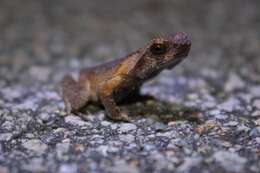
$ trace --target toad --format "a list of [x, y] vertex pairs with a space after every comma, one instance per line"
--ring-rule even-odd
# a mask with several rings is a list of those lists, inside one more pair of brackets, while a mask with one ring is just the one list
[[65, 76], [62, 81], [62, 92], [63, 98], [67, 112], [77, 113], [87, 104], [99, 104], [103, 105], [107, 113], [107, 117], [113, 120], [130, 121], [131, 119], [125, 112], [121, 112], [117, 104], [122, 101], [139, 95], [139, 90], [143, 83], [159, 74], [163, 69], [171, 69], [182, 61], [188, 54], [191, 46], [191, 42], [186, 33], [181, 32], [165, 37], [160, 37], [152, 39], [148, 44], [134, 52], [122, 58], [113, 60], [109, 62], [99, 65], [82, 69], [79, 74], [79, 78], [75, 79], [70, 75]]

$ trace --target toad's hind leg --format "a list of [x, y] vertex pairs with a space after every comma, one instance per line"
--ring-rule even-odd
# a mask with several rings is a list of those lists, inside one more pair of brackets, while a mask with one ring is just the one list
[[62, 81], [62, 96], [65, 103], [65, 107], [67, 112], [77, 112], [87, 103], [88, 99], [88, 91], [82, 87], [79, 83], [80, 82], [75, 81], [72, 76], [68, 75], [64, 77]]

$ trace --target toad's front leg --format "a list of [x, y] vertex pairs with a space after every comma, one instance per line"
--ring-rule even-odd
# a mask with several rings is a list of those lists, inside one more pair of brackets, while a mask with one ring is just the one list
[[120, 110], [116, 104], [113, 93], [114, 93], [115, 89], [124, 81], [124, 76], [118, 76], [105, 81], [100, 85], [98, 93], [99, 93], [99, 97], [102, 103], [106, 110], [107, 114], [110, 119], [116, 120], [131, 121], [131, 120], [126, 113], [120, 112]]

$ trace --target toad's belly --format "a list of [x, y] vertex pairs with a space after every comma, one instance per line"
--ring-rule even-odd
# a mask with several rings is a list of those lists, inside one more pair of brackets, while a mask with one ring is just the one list
[[122, 86], [118, 88], [113, 92], [114, 98], [116, 102], [122, 102], [126, 103], [131, 100], [139, 94], [139, 90], [141, 86], [139, 83], [135, 83], [134, 85], [130, 85]]

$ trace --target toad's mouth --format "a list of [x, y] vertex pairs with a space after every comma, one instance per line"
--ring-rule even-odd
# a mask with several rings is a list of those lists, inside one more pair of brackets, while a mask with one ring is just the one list
[[176, 59], [169, 63], [165, 64], [165, 68], [167, 69], [171, 69], [180, 63], [183, 59], [183, 57], [179, 57], [181, 58], [176, 58]]
[[164, 68], [169, 69], [171, 69], [177, 65], [184, 59], [188, 56], [189, 51], [184, 51], [180, 53], [175, 55], [173, 59], [171, 61], [164, 64]]
[[174, 58], [180, 59], [178, 58], [184, 58], [188, 56], [190, 49], [190, 47], [189, 46], [185, 46], [181, 48], [182, 49], [177, 50], [175, 56], [174, 54]]

